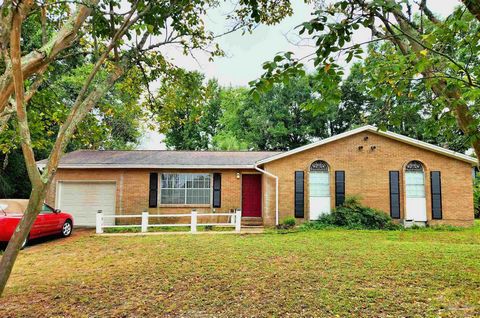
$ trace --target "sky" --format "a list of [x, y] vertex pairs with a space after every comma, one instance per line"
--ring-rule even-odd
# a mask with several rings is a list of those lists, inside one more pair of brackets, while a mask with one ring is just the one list
[[[278, 52], [293, 51], [297, 57], [302, 57], [313, 51], [313, 47], [299, 46], [290, 43], [298, 40], [296, 27], [311, 18], [312, 6], [306, 4], [301, 0], [292, 0], [293, 15], [285, 19], [280, 23], [274, 26], [259, 26], [251, 34], [247, 33], [236, 32], [220, 37], [217, 41], [226, 54], [226, 57], [216, 57], [213, 62], [208, 62], [208, 56], [199, 52], [195, 55], [195, 59], [190, 56], [184, 56], [179, 48], [173, 47], [168, 48], [165, 53], [177, 65], [189, 70], [196, 70], [205, 74], [207, 79], [216, 78], [222, 86], [248, 86], [248, 82], [257, 79], [262, 73], [262, 64], [272, 59]], [[232, 8], [228, 0], [219, 7], [208, 12], [205, 20], [207, 28], [216, 34], [224, 32], [229, 26], [225, 18]], [[454, 7], [462, 3], [456, 0], [431, 0], [426, 2], [433, 12], [445, 17], [451, 13]], [[138, 149], [166, 149], [162, 141], [162, 136], [156, 132], [146, 130]], [[370, 40], [369, 30], [360, 30], [355, 35], [354, 42]]]

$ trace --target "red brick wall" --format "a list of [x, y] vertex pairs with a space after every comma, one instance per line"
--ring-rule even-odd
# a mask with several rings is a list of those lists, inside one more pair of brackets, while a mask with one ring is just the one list
[[[264, 169], [279, 177], [279, 208], [280, 220], [286, 217], [294, 215], [294, 171], [305, 171], [305, 220], [309, 219], [309, 194], [308, 190], [309, 168], [312, 162], [316, 160], [325, 160], [330, 166], [331, 207], [335, 205], [334, 170], [344, 170], [346, 175], [346, 195], [359, 195], [365, 205], [382, 210], [389, 213], [389, 170], [400, 171], [401, 203], [401, 217], [403, 219], [405, 204], [404, 167], [410, 160], [419, 160], [424, 164], [426, 185], [427, 214], [430, 224], [446, 223], [456, 225], [471, 225], [473, 221], [473, 208], [472, 169], [470, 164], [369, 132], [363, 132], [265, 164]], [[432, 170], [441, 171], [442, 185], [443, 220], [431, 220], [430, 174]], [[274, 225], [275, 209], [275, 183], [273, 179], [264, 177], [264, 223], [268, 225]], [[363, 146], [363, 150], [359, 150], [358, 146]], [[371, 146], [376, 146], [375, 150], [371, 150]], [[368, 136], [368, 140], [363, 139]]]

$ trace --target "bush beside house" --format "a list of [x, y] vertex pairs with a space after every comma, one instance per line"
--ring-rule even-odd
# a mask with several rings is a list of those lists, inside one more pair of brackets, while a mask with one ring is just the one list
[[390, 216], [386, 213], [382, 211], [361, 205], [358, 197], [348, 197], [342, 205], [336, 208], [329, 214], [323, 215], [319, 220], [303, 224], [302, 229], [319, 229], [331, 227], [339, 227], [351, 229], [382, 229], [391, 230], [400, 228], [400, 225], [394, 223]]

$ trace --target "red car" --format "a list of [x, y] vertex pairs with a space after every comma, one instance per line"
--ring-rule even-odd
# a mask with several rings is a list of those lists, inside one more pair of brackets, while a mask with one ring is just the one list
[[[22, 248], [32, 239], [52, 235], [59, 234], [63, 237], [67, 237], [71, 235], [73, 228], [73, 217], [69, 214], [53, 208], [46, 204], [43, 204], [42, 209], [37, 217], [27, 238], [23, 244]], [[22, 199], [0, 199], [0, 242], [8, 242], [23, 215], [24, 212], [28, 204], [28, 200]]]

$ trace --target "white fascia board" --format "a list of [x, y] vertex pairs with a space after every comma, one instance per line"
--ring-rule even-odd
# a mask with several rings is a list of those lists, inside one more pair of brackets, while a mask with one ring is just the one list
[[366, 125], [322, 140], [273, 156], [259, 161], [255, 164], [260, 165], [283, 158], [297, 153], [323, 145], [346, 137], [366, 131], [367, 131], [393, 139], [428, 150], [469, 163], [476, 166], [478, 163], [477, 159], [473, 157], [450, 150], [424, 142], [389, 131], [381, 131], [376, 126]]
[[[61, 164], [57, 167], [60, 169], [180, 169], [178, 170], [185, 169], [254, 169], [254, 165], [143, 165], [131, 164], [133, 165], [125, 164]], [[45, 166], [45, 164], [37, 164], [38, 169], [43, 169]]]

